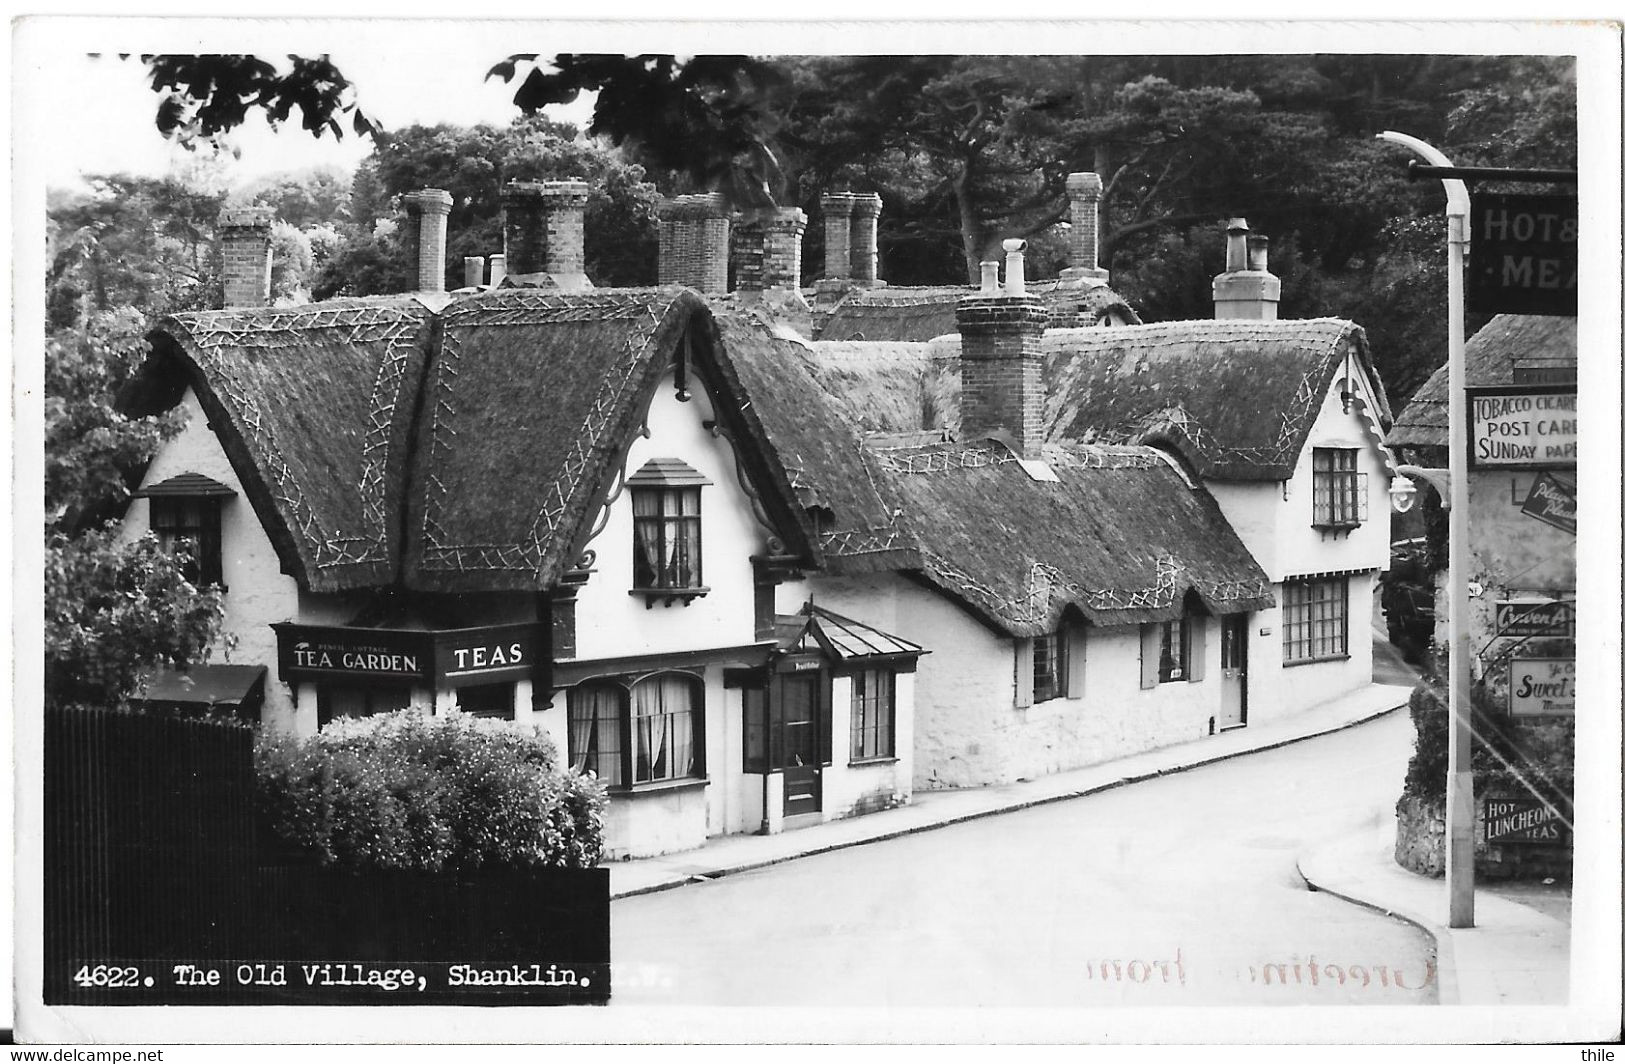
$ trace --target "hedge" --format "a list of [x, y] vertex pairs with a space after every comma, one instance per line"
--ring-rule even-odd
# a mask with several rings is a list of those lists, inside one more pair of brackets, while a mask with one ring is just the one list
[[607, 797], [600, 781], [561, 768], [552, 741], [526, 726], [460, 714], [430, 717], [410, 709], [394, 713], [336, 721], [303, 741], [263, 729], [255, 747], [261, 805], [273, 832], [288, 847], [326, 866], [353, 869], [414, 869], [461, 872], [484, 868], [589, 868], [602, 858], [602, 820]]

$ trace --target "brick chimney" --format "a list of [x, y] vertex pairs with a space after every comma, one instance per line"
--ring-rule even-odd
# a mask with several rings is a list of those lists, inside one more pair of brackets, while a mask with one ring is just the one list
[[271, 248], [271, 233], [275, 212], [271, 207], [232, 207], [221, 210], [217, 224], [223, 274], [223, 307], [228, 308], [267, 306], [270, 300]]
[[741, 216], [737, 227], [736, 258], [737, 286], [741, 305], [763, 302], [788, 310], [806, 313], [809, 309], [800, 291], [801, 243], [807, 221], [804, 212], [797, 208], [768, 208], [749, 212]]
[[997, 287], [996, 264], [984, 262], [982, 291], [960, 298], [955, 315], [961, 339], [961, 439], [997, 438], [1008, 442], [1020, 459], [1039, 460], [1043, 434], [1044, 398], [1042, 340], [1050, 315], [1040, 298], [1026, 293], [1024, 281], [1024, 240], [1006, 240], [1003, 245], [1006, 252], [1005, 286]]
[[538, 182], [513, 181], [504, 186], [501, 194], [504, 216], [504, 237], [507, 274], [520, 283], [544, 284], [549, 281], [563, 291], [581, 291], [593, 287], [584, 272], [584, 211], [590, 188], [584, 181], [574, 180]]
[[447, 224], [452, 198], [448, 191], [425, 187], [404, 197], [404, 202], [409, 218], [408, 245], [412, 247], [416, 264], [416, 291], [440, 292], [445, 290], [445, 257]]
[[878, 219], [882, 205], [881, 197], [875, 193], [860, 193], [853, 196], [852, 220], [850, 243], [851, 277], [861, 287], [878, 287], [880, 283], [878, 275]]
[[1099, 208], [1103, 186], [1100, 175], [1090, 172], [1068, 174], [1066, 185], [1069, 203], [1069, 266], [1060, 273], [1061, 281], [1093, 281], [1105, 284], [1109, 279], [1109, 272], [1099, 267], [1098, 256]]
[[725, 198], [721, 193], [683, 195], [662, 201], [657, 211], [659, 222], [659, 283], [663, 285], [684, 285], [705, 293], [726, 292], [730, 241], [730, 220]]
[[852, 277], [852, 223], [856, 197], [851, 192], [837, 192], [822, 195], [820, 205], [824, 220], [825, 242], [825, 280], [846, 281]]
[[1226, 271], [1215, 277], [1212, 284], [1216, 319], [1276, 320], [1281, 287], [1279, 278], [1269, 272], [1267, 262], [1268, 237], [1250, 236], [1246, 219], [1234, 217], [1227, 226]]

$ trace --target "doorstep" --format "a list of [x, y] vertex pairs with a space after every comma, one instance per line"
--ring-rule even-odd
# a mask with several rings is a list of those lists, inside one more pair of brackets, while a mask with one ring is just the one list
[[1371, 684], [1337, 698], [1272, 722], [1250, 722], [1247, 726], [1110, 761], [1014, 783], [972, 788], [915, 791], [909, 804], [896, 808], [822, 823], [774, 835], [732, 835], [715, 837], [702, 848], [664, 856], [608, 863], [612, 900], [702, 882], [806, 856], [898, 837], [969, 820], [1086, 795], [1301, 741], [1361, 724], [1406, 706], [1411, 690], [1410, 686]]

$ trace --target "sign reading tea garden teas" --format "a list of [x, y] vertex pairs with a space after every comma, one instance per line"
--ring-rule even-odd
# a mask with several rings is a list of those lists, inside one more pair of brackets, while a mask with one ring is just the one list
[[1576, 198], [1571, 196], [1477, 193], [1472, 196], [1470, 258], [1467, 273], [1466, 307], [1469, 311], [1490, 314], [1505, 313], [1575, 317], [1577, 310], [1578, 218]]
[[1467, 388], [1469, 420], [1469, 469], [1500, 469], [1574, 468], [1576, 464], [1578, 431], [1575, 388], [1571, 386], [1545, 386], [1527, 385]]
[[1575, 715], [1575, 691], [1576, 663], [1574, 659], [1532, 658], [1514, 658], [1509, 661], [1508, 697], [1508, 713], [1515, 718], [1565, 717]]
[[547, 658], [540, 624], [522, 623], [516, 624], [432, 631], [286, 624], [273, 625], [278, 635], [279, 678], [286, 682], [328, 682], [390, 680], [413, 683], [428, 687], [456, 687], [529, 678], [535, 665]]
[[1534, 798], [1486, 797], [1484, 804], [1484, 838], [1486, 842], [1511, 843], [1556, 843], [1565, 840], [1565, 830], [1558, 812], [1546, 803]]

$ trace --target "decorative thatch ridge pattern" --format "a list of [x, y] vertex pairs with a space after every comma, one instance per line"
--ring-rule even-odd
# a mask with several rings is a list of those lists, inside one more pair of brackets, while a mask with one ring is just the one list
[[[1577, 332], [1576, 319], [1548, 316], [1498, 315], [1468, 339], [1465, 350], [1468, 385], [1476, 387], [1514, 384], [1514, 362], [1544, 363], [1551, 366], [1575, 366], [1577, 358]], [[1416, 447], [1448, 447], [1448, 364], [1438, 368], [1402, 409], [1387, 440], [1391, 446]]]
[[[816, 336], [821, 341], [898, 341], [919, 342], [956, 332], [955, 312], [959, 299], [976, 291], [970, 286], [921, 286], [854, 290], [833, 310]], [[1134, 324], [1139, 324], [1140, 318], [1121, 296], [1105, 285], [1083, 285], [1050, 279], [1027, 282], [1028, 291], [1040, 297], [1059, 324], [1083, 326], [1112, 311]]]
[[[388, 486], [401, 461], [395, 446], [404, 440], [402, 419], [411, 409], [427, 311], [413, 299], [397, 298], [338, 301], [289, 310], [236, 310], [194, 313], [166, 319], [154, 336], [172, 341], [185, 363], [184, 382], [193, 385], [212, 422], [220, 426], [222, 442], [285, 566], [318, 591], [387, 581], [398, 561]], [[178, 400], [177, 387], [140, 379], [165, 375], [162, 356], [142, 368], [137, 387], [168, 392]]]

